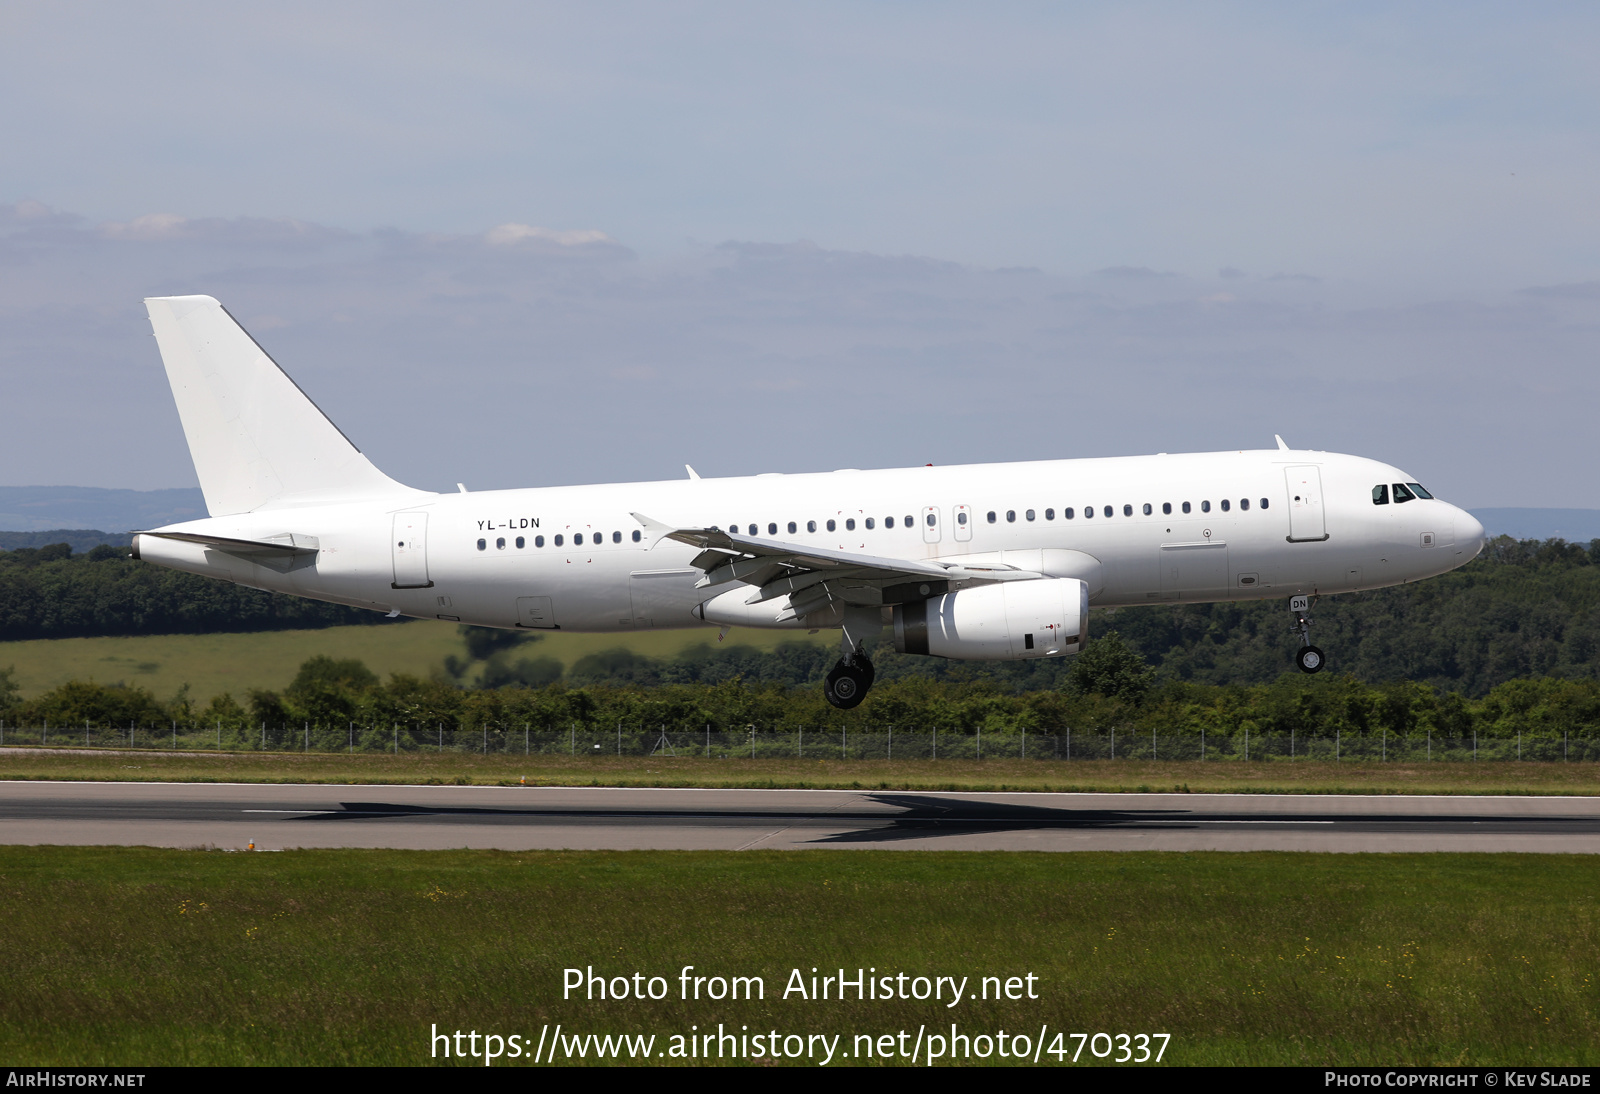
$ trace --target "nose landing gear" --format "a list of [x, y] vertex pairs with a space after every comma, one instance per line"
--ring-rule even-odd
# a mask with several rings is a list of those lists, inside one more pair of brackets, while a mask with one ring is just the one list
[[1309, 630], [1314, 621], [1308, 613], [1317, 598], [1314, 594], [1310, 597], [1302, 595], [1291, 598], [1290, 609], [1295, 621], [1292, 628], [1299, 636], [1301, 645], [1295, 656], [1296, 664], [1303, 673], [1313, 674], [1321, 670], [1325, 663], [1325, 656], [1320, 648], [1310, 643]]

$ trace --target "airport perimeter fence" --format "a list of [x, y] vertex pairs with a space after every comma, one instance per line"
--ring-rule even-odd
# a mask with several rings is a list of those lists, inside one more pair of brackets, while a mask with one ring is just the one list
[[735, 729], [572, 725], [563, 730], [525, 726], [454, 728], [443, 726], [258, 726], [250, 729], [192, 726], [9, 726], [0, 721], [0, 746], [202, 751], [518, 754], [532, 756], [758, 758], [858, 760], [1072, 760], [1473, 762], [1480, 761], [1600, 762], [1600, 738], [1562, 734], [1450, 737], [1431, 734], [1320, 735], [1075, 729], [989, 733], [895, 727], [858, 731], [835, 727], [764, 730], [751, 725]]

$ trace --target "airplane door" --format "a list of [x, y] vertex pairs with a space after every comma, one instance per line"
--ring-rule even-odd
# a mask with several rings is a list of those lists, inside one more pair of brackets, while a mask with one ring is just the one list
[[1311, 465], [1285, 467], [1287, 494], [1289, 505], [1290, 525], [1289, 542], [1319, 542], [1329, 539], [1325, 526], [1324, 510], [1319, 467]]
[[1159, 549], [1160, 577], [1160, 590], [1163, 599], [1194, 598], [1211, 595], [1225, 594], [1228, 589], [1227, 544], [1219, 542], [1195, 542], [1189, 543], [1164, 544]]
[[413, 512], [396, 513], [393, 518], [391, 543], [392, 547], [393, 577], [392, 587], [396, 589], [433, 587], [429, 579], [426, 554], [427, 512]]
[[518, 627], [537, 629], [560, 629], [554, 619], [552, 598], [544, 596], [517, 597]]
[[941, 534], [939, 523], [939, 512], [937, 508], [932, 506], [923, 508], [922, 521], [922, 535], [925, 543], [936, 544], [940, 542]]
[[972, 537], [972, 515], [969, 505], [958, 505], [953, 509], [954, 529], [954, 539], [958, 542], [969, 542]]

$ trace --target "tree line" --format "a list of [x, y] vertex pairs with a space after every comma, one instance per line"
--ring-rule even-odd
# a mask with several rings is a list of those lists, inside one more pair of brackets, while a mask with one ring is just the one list
[[6, 672], [0, 671], [0, 716], [8, 725], [206, 731], [248, 745], [262, 731], [331, 733], [342, 741], [350, 725], [388, 741], [391, 729], [425, 733], [438, 726], [448, 730], [536, 731], [625, 727], [630, 730], [758, 727], [762, 732], [823, 728], [927, 730], [973, 734], [1119, 729], [1186, 733], [1368, 737], [1380, 734], [1466, 738], [1473, 734], [1600, 737], [1600, 681], [1548, 678], [1507, 681], [1478, 699], [1410, 680], [1370, 686], [1349, 675], [1283, 676], [1268, 684], [1222, 685], [1161, 678], [1114, 632], [1093, 643], [1058, 689], [1007, 690], [988, 680], [945, 681], [909, 676], [880, 683], [857, 710], [842, 712], [828, 706], [817, 688], [729, 679], [720, 682], [572, 686], [561, 680], [538, 687], [463, 688], [445, 676], [429, 680], [400, 674], [383, 682], [359, 660], [316, 657], [304, 662], [295, 680], [283, 691], [257, 690], [239, 699], [223, 694], [202, 705], [183, 692], [165, 702], [141, 687], [72, 682], [24, 702]]

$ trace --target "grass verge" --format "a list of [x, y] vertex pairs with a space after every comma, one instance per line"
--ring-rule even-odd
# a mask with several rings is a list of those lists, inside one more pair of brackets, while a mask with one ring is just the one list
[[1406, 763], [1299, 761], [1225, 762], [1163, 761], [880, 760], [708, 759], [695, 757], [587, 756], [445, 753], [283, 753], [42, 750], [0, 748], [0, 778], [120, 781], [273, 782], [394, 784], [573, 785], [659, 787], [705, 787], [1087, 792], [1182, 791], [1201, 793], [1305, 793], [1580, 795], [1600, 794], [1600, 765], [1523, 762]]
[[[0, 952], [0, 1056], [19, 1065], [302, 1064], [429, 1065], [431, 1026], [538, 1038], [542, 1027], [561, 1023], [566, 1034], [655, 1034], [659, 1053], [692, 1029], [843, 1035], [836, 1050], [863, 1064], [854, 1035], [930, 1031], [1046, 1033], [1044, 1063], [1054, 1032], [1171, 1033], [1165, 1064], [1596, 1064], [1600, 911], [1593, 898], [1593, 868], [1582, 856], [1221, 854], [705, 853], [567, 853], [304, 851], [267, 855], [140, 849], [0, 848], [0, 915], [9, 940]], [[820, 976], [863, 967], [884, 975], [969, 977], [964, 1002], [783, 998], [794, 968], [809, 985], [813, 966]], [[603, 976], [662, 976], [664, 1000], [562, 999], [563, 969], [591, 967]], [[763, 1000], [681, 1000], [679, 970], [689, 964], [698, 976], [762, 976]], [[982, 978], [1032, 976], [1038, 999], [973, 1000]]]

